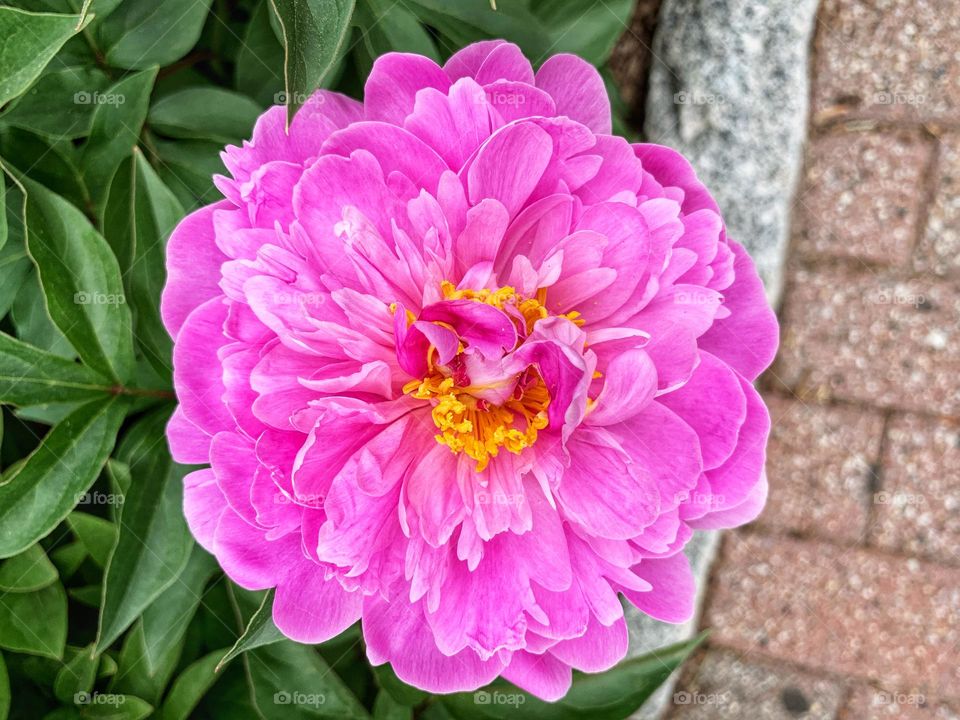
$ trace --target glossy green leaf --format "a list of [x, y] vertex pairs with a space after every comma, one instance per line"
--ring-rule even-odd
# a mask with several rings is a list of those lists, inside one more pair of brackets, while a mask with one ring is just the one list
[[575, 674], [572, 686], [565, 697], [554, 703], [545, 702], [500, 679], [474, 693], [460, 693], [444, 696], [441, 701], [456, 718], [473, 720], [482, 718], [501, 719], [515, 718], [518, 713], [533, 720], [622, 720], [633, 714], [668, 678], [703, 640], [706, 634], [701, 634], [693, 639], [662, 648], [645, 655], [625, 660], [607, 672], [595, 674]]
[[2, 653], [0, 653], [0, 720], [7, 720], [11, 705], [11, 695], [9, 677], [4, 658]]
[[164, 135], [175, 138], [209, 140], [224, 144], [237, 143], [251, 136], [254, 123], [262, 111], [261, 107], [246, 95], [217, 87], [209, 86], [187, 88], [164, 96], [151, 107], [148, 117], [151, 128]]
[[380, 687], [402, 705], [412, 706], [420, 704], [429, 697], [428, 693], [407, 684], [399, 679], [389, 663], [384, 664], [373, 667], [374, 674]]
[[106, 242], [78, 209], [32, 180], [22, 179], [27, 191], [27, 249], [36, 264], [51, 318], [75, 348], [86, 365], [119, 383], [129, 379], [134, 369], [134, 358], [130, 311], [126, 303], [117, 261]]
[[86, 548], [79, 542], [74, 542], [58, 547], [50, 552], [50, 558], [57, 569], [64, 582], [69, 581], [83, 563], [87, 556]]
[[110, 382], [83, 365], [28, 345], [0, 331], [0, 402], [23, 406], [55, 402], [80, 401], [101, 397], [110, 392]]
[[216, 668], [224, 650], [218, 650], [210, 653], [189, 665], [176, 679], [169, 690], [157, 716], [159, 720], [189, 720], [191, 714], [206, 692], [219, 678]]
[[[440, 57], [435, 44], [430, 34], [420, 22], [416, 14], [405, 5], [387, 0], [364, 0], [356, 6], [355, 21], [361, 29], [360, 40], [371, 63], [378, 57], [388, 52], [409, 52], [427, 56], [439, 63]], [[364, 75], [369, 74], [369, 67], [364, 67]]]
[[554, 43], [551, 53], [566, 52], [573, 53], [596, 65], [605, 63], [620, 36], [627, 31], [635, 4], [635, 0], [607, 0], [595, 3], [586, 3], [581, 0], [532, 0], [531, 11], [547, 28]]
[[152, 2], [140, 0], [124, 0], [104, 21], [99, 28], [99, 40], [107, 61], [112, 66], [128, 69], [142, 69], [153, 65], [164, 66], [173, 63], [188, 53], [198, 40], [212, 0], [165, 0], [161, 2]]
[[48, 586], [57, 580], [58, 576], [57, 569], [49, 559], [40, 544], [35, 544], [19, 554], [0, 562], [0, 593], [13, 592], [31, 592], [39, 590]]
[[226, 665], [229, 661], [245, 652], [283, 640], [284, 636], [275, 625], [272, 618], [272, 610], [275, 591], [271, 589], [265, 594], [261, 605], [251, 618], [243, 634], [234, 645], [221, 659], [220, 666]]
[[202, 599], [205, 586], [218, 569], [216, 561], [204, 550], [196, 544], [185, 567], [178, 577], [145, 611], [142, 618], [146, 661], [150, 670], [157, 670], [163, 657], [169, 653], [170, 647], [181, 641]]
[[150, 669], [145, 661], [145, 644], [142, 628], [142, 624], [138, 622], [131, 631], [125, 635], [118, 661], [118, 669], [109, 686], [109, 692], [134, 695], [145, 700], [154, 706], [158, 705], [163, 694], [173, 676], [178, 665], [184, 646], [183, 640], [171, 647], [156, 669]]
[[254, 702], [264, 720], [296, 720], [302, 718], [369, 718], [369, 713], [313, 648], [288, 641], [283, 641], [255, 649], [242, 655]]
[[130, 156], [139, 139], [140, 133], [147, 115], [150, 96], [158, 69], [154, 67], [128, 76], [108, 88], [104, 96], [104, 101], [97, 105], [93, 118], [89, 136], [80, 159], [82, 177], [86, 186], [89, 190], [97, 217], [101, 217], [111, 179], [122, 161]]
[[131, 158], [123, 163], [114, 177], [104, 216], [104, 234], [116, 254], [122, 270], [125, 290], [136, 320], [135, 335], [144, 355], [161, 377], [168, 381], [171, 374], [172, 343], [160, 316], [160, 298], [166, 278], [165, 263], [165, 248], [167, 239], [184, 213], [179, 201], [160, 179], [139, 150], [135, 149]]
[[[58, 659], [62, 658], [64, 652], [67, 632], [67, 600], [63, 587], [58, 581], [40, 590], [29, 593], [14, 593], [0, 594], [0, 648], [19, 653], [23, 653]], [[37, 618], [43, 618], [43, 622], [36, 622]]]
[[186, 211], [189, 212], [203, 205], [213, 203], [223, 198], [212, 182], [212, 175], [226, 172], [220, 156], [222, 145], [208, 141], [194, 140], [182, 140], [180, 141], [156, 141], [155, 146], [160, 161], [156, 171], [162, 180], [175, 194]]
[[8, 235], [8, 229], [6, 209], [6, 194], [5, 179], [0, 171], [0, 250], [4, 247], [7, 241]]
[[193, 541], [182, 513], [182, 480], [188, 469], [174, 463], [168, 450], [164, 432], [169, 412], [159, 411], [144, 418], [128, 432], [118, 451], [118, 457], [129, 465], [133, 481], [125, 498], [119, 517], [120, 535], [107, 567], [104, 580], [104, 600], [101, 612], [97, 645], [98, 653], [110, 646], [151, 603], [178, 578], [189, 559]]
[[0, 38], [4, 39], [0, 47], [0, 106], [24, 91], [39, 74], [66, 41], [82, 28], [78, 26], [80, 19], [79, 15], [64, 15], [44, 13], [32, 13], [9, 7], [0, 7]]
[[411, 707], [397, 702], [390, 694], [385, 691], [381, 691], [377, 696], [374, 705], [372, 715], [375, 720], [412, 720], [413, 716], [413, 711]]
[[118, 533], [117, 526], [105, 519], [86, 513], [75, 511], [67, 517], [67, 522], [77, 539], [83, 544], [93, 561], [101, 568], [105, 567], [116, 542]]
[[237, 55], [235, 71], [235, 87], [247, 94], [262, 106], [279, 104], [283, 98], [278, 95], [283, 92], [284, 86], [283, 70], [284, 50], [270, 26], [270, 11], [269, 0], [260, 0], [247, 25], [243, 38], [243, 42]]
[[[16, 335], [22, 342], [42, 351], [69, 362], [76, 361], [77, 352], [53, 321], [47, 309], [46, 302], [38, 271], [33, 266], [23, 281], [10, 310], [11, 321], [16, 331]], [[108, 382], [102, 379], [98, 382]]]
[[26, 175], [80, 208], [92, 208], [90, 196], [82, 178], [78, 164], [78, 153], [71, 141], [57, 142], [47, 137], [42, 137], [18, 128], [11, 127], [0, 131], [0, 154], [2, 162]]
[[150, 716], [154, 709], [148, 702], [132, 695], [119, 694], [112, 697], [110, 702], [104, 702], [90, 703], [83, 706], [79, 715], [85, 720], [141, 720]]
[[[0, 249], [0, 277], [2, 281], [0, 285], [0, 319], [6, 316], [16, 298], [21, 285], [32, 267], [32, 263], [26, 251], [23, 234], [22, 225], [21, 205], [11, 212], [11, 206], [14, 202], [13, 198], [15, 194], [12, 189], [7, 191], [7, 218], [8, 236], [6, 244]], [[16, 197], [22, 197], [16, 191]]]
[[285, 103], [288, 108], [288, 122], [311, 94], [321, 83], [334, 66], [349, 31], [355, 0], [269, 0], [279, 22], [281, 33], [281, 41], [285, 51], [284, 70]]
[[517, 43], [532, 62], [543, 61], [551, 52], [552, 42], [541, 22], [519, 2], [499, 2], [495, 11], [488, 0], [459, 0], [455, 3], [444, 0], [410, 0], [406, 5], [418, 15], [423, 22], [434, 27], [460, 47], [478, 40], [494, 38], [500, 38]]
[[100, 102], [106, 99], [110, 78], [104, 71], [95, 66], [75, 65], [59, 66], [59, 60], [50, 65], [33, 86], [17, 99], [15, 106], [0, 116], [0, 123], [17, 127], [57, 139], [72, 139], [84, 137], [89, 133], [94, 113]]
[[53, 428], [22, 464], [11, 468], [0, 477], [0, 559], [20, 553], [53, 530], [67, 515], [97, 478], [114, 444], [118, 430], [126, 412], [126, 401], [116, 395], [81, 406]]
[[68, 662], [63, 665], [56, 678], [53, 686], [54, 694], [61, 702], [72, 704], [77, 693], [88, 693], [92, 690], [96, 677], [99, 659], [94, 656], [92, 646], [88, 646], [79, 650]]

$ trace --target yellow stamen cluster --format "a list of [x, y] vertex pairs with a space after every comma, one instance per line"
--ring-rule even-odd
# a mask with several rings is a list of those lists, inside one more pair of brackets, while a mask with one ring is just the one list
[[[477, 461], [476, 470], [480, 472], [486, 468], [491, 457], [497, 456], [501, 448], [516, 454], [535, 443], [539, 431], [545, 428], [548, 422], [546, 408], [549, 403], [549, 395], [541, 379], [537, 375], [536, 383], [527, 388], [518, 399], [512, 398], [501, 405], [492, 405], [471, 395], [471, 387], [457, 388], [452, 378], [434, 374], [421, 381], [414, 380], [404, 386], [404, 392], [417, 398], [436, 402], [431, 414], [439, 433], [435, 435], [436, 442], [448, 446], [454, 454], [462, 452]], [[526, 423], [524, 428], [514, 426], [517, 419]]]
[[[527, 333], [532, 331], [534, 324], [539, 320], [547, 318], [549, 314], [545, 306], [547, 288], [541, 288], [535, 297], [523, 299], [512, 286], [505, 286], [496, 290], [482, 289], [478, 290], [466, 289], [457, 289], [450, 281], [443, 281], [440, 286], [445, 299], [452, 300], [466, 299], [484, 303], [502, 309], [511, 304], [515, 305], [525, 320]], [[579, 326], [585, 324], [579, 312], [571, 311], [560, 316], [568, 319]]]

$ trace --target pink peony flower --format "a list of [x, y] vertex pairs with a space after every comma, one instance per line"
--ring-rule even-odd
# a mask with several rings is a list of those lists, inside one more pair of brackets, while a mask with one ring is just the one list
[[682, 549], [694, 529], [731, 527], [754, 519], [765, 502], [764, 454], [770, 419], [751, 383], [770, 362], [777, 346], [777, 325], [749, 256], [726, 236], [717, 205], [683, 158], [671, 149], [614, 138], [603, 82], [591, 66], [570, 54], [550, 57], [536, 73], [515, 45], [490, 40], [469, 46], [440, 67], [425, 57], [395, 53], [379, 58], [366, 84], [364, 103], [319, 90], [285, 130], [283, 107], [273, 107], [258, 120], [251, 141], [222, 154], [231, 176], [215, 178], [225, 199], [185, 218], [170, 238], [162, 316], [173, 338], [178, 409], [167, 428], [172, 452], [179, 462], [211, 465], [186, 477], [184, 508], [191, 530], [234, 582], [248, 589], [276, 588], [273, 618], [285, 636], [318, 644], [360, 620], [371, 663], [390, 662], [401, 679], [435, 693], [475, 689], [500, 675], [548, 701], [565, 694], [574, 668], [595, 673], [615, 665], [628, 648], [621, 596], [663, 622], [685, 622], [693, 612], [694, 582]]

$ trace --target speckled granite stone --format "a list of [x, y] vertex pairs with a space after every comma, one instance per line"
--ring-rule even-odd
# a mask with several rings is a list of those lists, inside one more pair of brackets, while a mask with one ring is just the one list
[[771, 298], [778, 298], [793, 195], [801, 160], [801, 148], [807, 126], [808, 50], [818, 0], [667, 0], [662, 7], [654, 48], [655, 61], [651, 73], [645, 129], [648, 140], [676, 147], [687, 156], [719, 202], [731, 235], [743, 243], [754, 257]]

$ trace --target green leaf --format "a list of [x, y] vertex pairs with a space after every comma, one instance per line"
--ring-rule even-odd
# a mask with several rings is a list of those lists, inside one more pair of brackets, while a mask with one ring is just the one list
[[0, 559], [18, 554], [52, 531], [67, 515], [97, 478], [113, 446], [126, 410], [126, 401], [116, 396], [84, 404], [51, 429], [40, 445], [19, 465], [9, 469], [0, 479]]
[[150, 604], [178, 578], [188, 561], [193, 542], [182, 513], [182, 480], [188, 469], [172, 462], [163, 431], [170, 413], [163, 411], [153, 413], [136, 424], [127, 434], [118, 452], [119, 458], [130, 465], [131, 477], [136, 478], [126, 495], [120, 514], [120, 535], [107, 567], [104, 580], [104, 600], [101, 612], [97, 646], [98, 653], [109, 647]]
[[122, 270], [126, 295], [130, 300], [136, 323], [135, 334], [144, 355], [159, 375], [168, 383], [171, 374], [170, 359], [172, 352], [172, 343], [160, 316], [160, 298], [166, 278], [165, 263], [165, 248], [167, 240], [184, 213], [179, 201], [160, 179], [139, 150], [135, 149], [132, 157], [123, 163], [113, 179], [104, 217], [104, 234], [118, 258]]
[[11, 307], [11, 319], [18, 338], [23, 342], [40, 350], [70, 362], [76, 359], [77, 353], [69, 341], [58, 328], [48, 313], [44, 294], [36, 267], [31, 267]]
[[[5, 163], [60, 195], [78, 207], [85, 208], [91, 207], [90, 197], [82, 178], [77, 161], [78, 154], [71, 141], [57, 142], [14, 127], [0, 131], [0, 164]], [[22, 214], [18, 211], [18, 216], [22, 218]]]
[[536, 720], [621, 720], [633, 714], [705, 638], [706, 634], [702, 633], [693, 639], [662, 648], [645, 655], [624, 661], [607, 672], [596, 674], [575, 673], [572, 687], [564, 698], [554, 703], [547, 703], [500, 679], [475, 693], [460, 693], [444, 696], [441, 701], [456, 718], [470, 719], [481, 718], [504, 719], [517, 717], [518, 711], [525, 718]]
[[[58, 581], [40, 590], [29, 593], [11, 593], [0, 595], [0, 648], [16, 652], [60, 659], [64, 653], [67, 629], [67, 600], [63, 587]], [[42, 618], [44, 622], [37, 622], [36, 618]]]
[[75, 511], [67, 517], [67, 522], [77, 539], [83, 544], [93, 561], [101, 568], [105, 567], [118, 537], [117, 527], [112, 523], [102, 518], [86, 513]]
[[323, 81], [335, 64], [349, 30], [355, 2], [351, 0], [269, 0], [281, 27], [281, 41], [284, 47], [284, 83], [288, 113], [288, 123], [310, 95]]
[[0, 250], [0, 276], [4, 280], [0, 284], [0, 319], [7, 315], [25, 278], [33, 266], [26, 252], [22, 222], [23, 214], [22, 194], [15, 188], [10, 188], [6, 194], [6, 211], [7, 241]]
[[225, 650], [218, 650], [210, 653], [189, 665], [178, 677], [174, 682], [166, 697], [158, 715], [158, 720], [189, 720], [191, 714], [206, 692], [219, 678], [217, 671], [218, 661]]
[[7, 720], [11, 705], [11, 695], [9, 677], [5, 662], [2, 653], [0, 653], [0, 720]]
[[131, 631], [125, 635], [119, 658], [118, 669], [109, 687], [110, 692], [134, 695], [143, 699], [155, 706], [158, 704], [178, 665], [184, 646], [183, 641], [173, 646], [161, 662], [157, 669], [152, 671], [145, 662], [145, 644], [142, 629], [142, 623], [138, 622]]
[[373, 667], [374, 674], [380, 687], [402, 705], [413, 706], [422, 703], [429, 697], [428, 693], [407, 684], [398, 678], [389, 662]]
[[53, 686], [54, 694], [60, 701], [66, 704], [72, 704], [77, 693], [88, 693], [92, 690], [96, 677], [99, 660], [94, 656], [92, 646], [87, 646], [76, 653], [70, 661], [63, 665], [56, 678]]
[[50, 558], [57, 569], [64, 582], [69, 581], [83, 563], [87, 556], [86, 548], [79, 542], [74, 542], [55, 548], [50, 554]]
[[311, 647], [284, 641], [255, 649], [242, 655], [253, 701], [264, 720], [295, 720], [301, 718], [368, 718], [369, 714], [322, 658]]
[[85, 366], [31, 346], [0, 332], [0, 402], [23, 406], [57, 402], [81, 401], [101, 397], [110, 392], [109, 382]]
[[56, 568], [47, 557], [43, 549], [39, 544], [35, 544], [24, 551], [0, 563], [0, 592], [32, 592], [45, 588], [57, 580], [58, 573]]
[[403, 5], [386, 0], [366, 0], [357, 5], [355, 21], [362, 30], [361, 39], [371, 61], [388, 52], [409, 52], [427, 56], [439, 63], [440, 57], [435, 44], [428, 31], [420, 22], [415, 13]]
[[153, 712], [154, 707], [142, 699], [131, 695], [118, 694], [111, 697], [111, 702], [91, 703], [83, 706], [80, 712], [81, 719], [89, 720], [141, 720], [150, 716]]
[[199, 206], [215, 202], [222, 197], [212, 182], [212, 175], [224, 173], [225, 169], [220, 156], [222, 145], [208, 141], [192, 140], [158, 141], [155, 144], [159, 162], [157, 171], [162, 180], [175, 194], [188, 213]]
[[581, 0], [532, 0], [531, 11], [547, 27], [554, 45], [550, 53], [567, 52], [578, 55], [594, 65], [602, 65], [608, 58], [620, 36], [627, 31], [634, 6], [635, 0], [607, 0], [595, 3], [585, 3]]
[[457, 45], [463, 46], [480, 39], [501, 38], [516, 43], [533, 62], [544, 59], [551, 53], [552, 41], [540, 22], [521, 4], [514, 2], [499, 2], [495, 11], [488, 0], [458, 0], [452, 3], [445, 0], [411, 0], [409, 6], [425, 24], [433, 26]]
[[374, 720], [412, 720], [413, 716], [413, 711], [411, 707], [397, 702], [388, 692], [382, 691], [377, 695], [374, 705], [372, 713]]
[[0, 173], [0, 250], [4, 247], [7, 241], [8, 235], [8, 231], [6, 211], [6, 194], [5, 179]]
[[250, 20], [247, 25], [242, 44], [237, 55], [235, 70], [235, 84], [236, 88], [251, 96], [262, 106], [279, 104], [278, 94], [284, 90], [284, 80], [282, 74], [284, 59], [284, 50], [270, 26], [270, 13], [269, 0], [261, 0], [256, 7]]
[[272, 618], [272, 609], [274, 597], [274, 590], [270, 589], [264, 596], [262, 603], [259, 608], [249, 621], [243, 634], [234, 645], [222, 658], [218, 666], [218, 670], [231, 660], [245, 652], [283, 640], [284, 636], [276, 627]]
[[178, 577], [145, 611], [142, 619], [147, 665], [153, 672], [159, 667], [162, 658], [168, 654], [171, 647], [181, 641], [201, 601], [205, 586], [218, 569], [217, 564], [207, 552], [195, 544], [186, 566]]
[[153, 65], [164, 66], [172, 64], [188, 53], [198, 40], [212, 0], [166, 0], [162, 2], [144, 2], [140, 0], [124, 0], [117, 9], [106, 18], [99, 28], [99, 39], [108, 63], [116, 67], [139, 70]]
[[0, 116], [0, 122], [59, 140], [84, 137], [89, 133], [94, 113], [99, 104], [109, 98], [106, 92], [111, 80], [107, 74], [95, 66], [72, 65], [54, 69], [48, 68], [31, 88], [17, 99], [15, 106]]
[[134, 366], [134, 358], [130, 311], [126, 304], [118, 264], [107, 243], [75, 207], [37, 183], [23, 179], [27, 192], [27, 249], [38, 269], [50, 316], [89, 367], [121, 384], [131, 376]]
[[153, 67], [124, 78], [109, 88], [104, 97], [111, 101], [98, 104], [94, 113], [90, 134], [81, 157], [82, 176], [86, 186], [90, 189], [97, 218], [101, 217], [104, 203], [111, 180], [121, 162], [130, 155], [137, 144], [147, 114], [150, 96], [158, 69]]
[[0, 50], [0, 106], [24, 91], [39, 74], [66, 41], [83, 27], [78, 27], [80, 17], [76, 15], [62, 15], [42, 13], [32, 13], [8, 7], [0, 7], [0, 36], [3, 40]]
[[246, 95], [214, 86], [186, 88], [165, 96], [156, 102], [150, 110], [148, 117], [151, 128], [160, 133], [174, 138], [211, 140], [222, 144], [235, 143], [251, 136], [254, 123], [262, 111], [261, 107]]

